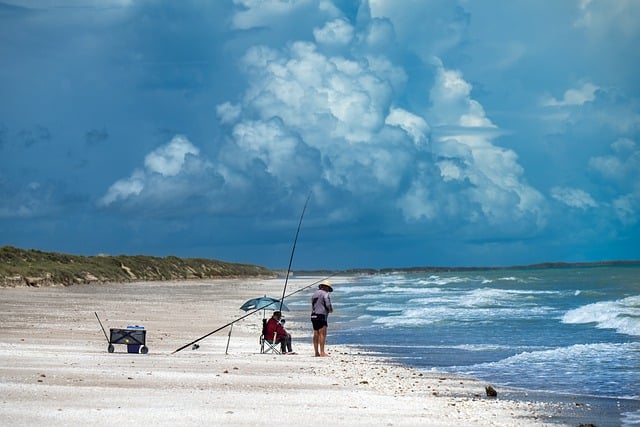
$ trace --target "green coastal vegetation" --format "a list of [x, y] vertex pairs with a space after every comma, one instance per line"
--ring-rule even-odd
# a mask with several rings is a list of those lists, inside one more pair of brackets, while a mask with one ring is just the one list
[[[286, 271], [278, 271], [259, 266], [248, 264], [225, 262], [213, 259], [199, 258], [182, 258], [174, 256], [158, 257], [139, 255], [108, 255], [84, 256], [42, 251], [33, 249], [27, 250], [4, 245], [0, 250], [0, 287], [33, 286], [66, 286], [76, 284], [147, 281], [184, 280], [226, 278], [258, 277], [273, 278], [286, 275]], [[469, 271], [523, 269], [536, 269], [619, 266], [640, 266], [640, 261], [602, 261], [578, 263], [552, 262], [527, 265], [500, 267], [439, 267], [365, 268], [342, 270], [308, 270], [292, 271], [292, 274], [326, 276], [339, 274], [346, 275], [388, 274], [397, 272], [408, 273], [437, 273], [459, 271]]]
[[0, 250], [0, 287], [33, 286], [66, 286], [76, 284], [119, 282], [177, 280], [226, 278], [237, 277], [276, 277], [278, 273], [263, 267], [246, 264], [233, 263], [201, 258], [157, 257], [138, 255], [131, 256], [123, 255], [109, 255], [83, 256], [41, 251], [32, 249], [26, 250], [4, 245]]

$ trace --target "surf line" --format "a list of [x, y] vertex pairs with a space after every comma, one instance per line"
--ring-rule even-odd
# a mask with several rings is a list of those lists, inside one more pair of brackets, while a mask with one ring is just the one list
[[[281, 310], [284, 299], [299, 292], [317, 284], [335, 275], [335, 273], [333, 273], [327, 277], [319, 280], [313, 283], [287, 295], [285, 295], [293, 258], [299, 233], [302, 222], [311, 193], [309, 193], [305, 202], [296, 233], [285, 280], [283, 291], [283, 295], [280, 301], [280, 305], [279, 310]], [[196, 339], [173, 351], [171, 354], [174, 354], [208, 337], [259, 311], [263, 310], [271, 305], [275, 304], [275, 301], [265, 306], [260, 308], [259, 308], [240, 317]]]

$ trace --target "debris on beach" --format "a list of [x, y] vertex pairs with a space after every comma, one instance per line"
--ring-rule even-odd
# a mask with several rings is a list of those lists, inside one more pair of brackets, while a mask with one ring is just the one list
[[497, 392], [493, 386], [489, 385], [485, 387], [486, 395], [489, 397], [497, 397]]

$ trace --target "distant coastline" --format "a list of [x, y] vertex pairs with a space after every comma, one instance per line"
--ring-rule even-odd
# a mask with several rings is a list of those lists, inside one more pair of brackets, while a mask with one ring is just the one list
[[[269, 277], [286, 276], [286, 270], [274, 270], [251, 264], [235, 263], [203, 258], [157, 257], [141, 255], [107, 255], [85, 256], [18, 248], [11, 246], [2, 246], [0, 250], [0, 287], [33, 286], [65, 286], [76, 284], [145, 281], [185, 280], [248, 277]], [[563, 262], [549, 262], [533, 264], [498, 267], [455, 267], [437, 266], [390, 268], [358, 268], [339, 270], [291, 270], [292, 275], [330, 276], [335, 275], [365, 275], [399, 273], [435, 273], [465, 271], [509, 270], [622, 266], [640, 266], [640, 260], [615, 260], [607, 261], [571, 263]]]
[[[478, 266], [466, 267], [428, 266], [424, 267], [380, 268], [381, 269], [367, 268], [340, 270], [339, 273], [344, 275], [363, 274], [379, 274], [402, 273], [427, 273], [431, 272], [436, 273], [462, 271], [486, 271], [515, 270], [524, 270], [574, 268], [603, 267], [640, 266], [640, 260], [612, 260], [610, 261], [580, 262], [573, 263], [563, 262], [548, 262], [524, 265], [502, 266]], [[336, 270], [296, 270], [296, 274], [322, 275], [331, 274], [336, 274]]]

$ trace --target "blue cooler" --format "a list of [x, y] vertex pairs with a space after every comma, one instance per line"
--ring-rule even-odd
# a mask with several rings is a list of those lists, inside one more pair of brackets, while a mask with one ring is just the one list
[[[141, 344], [127, 344], [127, 349], [128, 353], [139, 353], [140, 351]], [[129, 330], [145, 330], [144, 326], [134, 325], [128, 325], [127, 328]], [[142, 343], [144, 343], [144, 339], [143, 338]]]

